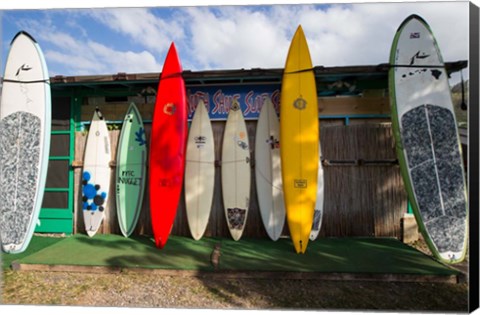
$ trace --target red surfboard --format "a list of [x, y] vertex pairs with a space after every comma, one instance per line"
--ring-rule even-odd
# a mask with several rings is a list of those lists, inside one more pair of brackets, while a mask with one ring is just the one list
[[172, 43], [166, 57], [159, 83], [153, 116], [151, 135], [149, 169], [150, 207], [151, 220], [155, 242], [158, 248], [163, 248], [167, 241], [173, 225], [179, 201], [183, 183], [187, 133], [187, 114], [186, 91], [180, 61], [174, 43]]

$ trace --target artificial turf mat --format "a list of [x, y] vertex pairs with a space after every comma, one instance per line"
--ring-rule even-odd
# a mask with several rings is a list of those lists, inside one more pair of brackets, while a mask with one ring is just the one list
[[28, 256], [32, 254], [48, 247], [64, 239], [63, 238], [53, 237], [33, 236], [28, 247], [23, 253], [13, 254], [7, 254], [0, 251], [2, 265], [2, 269], [8, 269], [11, 265], [12, 261], [20, 259]]
[[224, 241], [222, 246], [221, 269], [239, 270], [282, 271], [288, 270], [292, 271], [338, 273], [398, 274], [441, 275], [455, 275], [459, 272], [436, 261], [432, 258], [407, 245], [393, 238], [323, 238], [310, 243], [305, 254], [296, 254], [290, 241], [285, 239], [274, 242], [266, 240], [256, 240], [242, 242]]
[[207, 240], [196, 242], [192, 239], [179, 237], [170, 237], [164, 249], [157, 249], [152, 239], [145, 237], [136, 237], [126, 238], [120, 235], [108, 234], [98, 234], [91, 238], [82, 234], [76, 234], [54, 245], [27, 257], [17, 260], [22, 264], [70, 265], [89, 266], [101, 266], [168, 269], [199, 270], [211, 269], [210, 258], [213, 244]]
[[306, 254], [296, 254], [289, 239], [281, 239], [275, 242], [265, 239], [244, 239], [237, 241], [226, 239], [204, 237], [199, 242], [187, 237], [171, 236], [163, 249], [157, 249], [152, 239], [147, 237], [126, 238], [118, 235], [96, 235], [92, 238], [81, 234], [77, 234], [17, 260], [21, 264], [104, 266], [130, 268], [145, 268], [187, 270], [213, 270], [210, 260], [214, 245], [220, 242], [221, 250], [219, 269], [225, 271], [273, 271], [378, 274], [443, 275], [459, 275], [458, 271], [436, 261], [432, 258], [395, 239], [385, 238], [323, 238], [309, 243]]

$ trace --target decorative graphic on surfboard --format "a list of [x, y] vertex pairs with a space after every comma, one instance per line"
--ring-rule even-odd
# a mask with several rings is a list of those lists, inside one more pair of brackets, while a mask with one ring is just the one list
[[224, 132], [222, 151], [221, 176], [222, 180], [222, 192], [225, 215], [229, 230], [231, 235], [234, 240], [239, 240], [243, 233], [247, 219], [250, 200], [250, 182], [251, 178], [249, 140], [245, 122], [242, 111], [237, 101], [231, 105]]
[[230, 229], [234, 230], [238, 230], [242, 231], [244, 227], [246, 220], [246, 215], [247, 209], [233, 208], [228, 208], [227, 211], [227, 218], [228, 224]]
[[315, 205], [317, 197], [317, 188], [319, 157], [319, 136], [318, 105], [315, 78], [307, 42], [301, 26], [299, 26], [292, 40], [287, 58], [282, 81], [280, 108], [280, 148], [282, 175], [287, 221], [293, 245], [297, 253], [305, 253], [307, 248], [313, 222]]
[[427, 23], [419, 16], [411, 14], [400, 26], [393, 41], [390, 58], [389, 85], [392, 113], [392, 123], [402, 175], [411, 205], [420, 229], [431, 251], [436, 258], [448, 263], [455, 263], [463, 260], [466, 254], [468, 214], [465, 178], [461, 153], [461, 148], [447, 74], [437, 43]]
[[138, 221], [142, 205], [145, 188], [146, 174], [146, 160], [147, 156], [144, 124], [139, 111], [135, 103], [131, 103], [125, 115], [119, 138], [116, 161], [116, 198], [117, 214], [120, 230], [125, 237], [129, 237], [133, 232]]
[[105, 211], [107, 203], [110, 184], [110, 174], [111, 172], [109, 164], [111, 160], [110, 138], [105, 120], [99, 108], [97, 108], [94, 112], [91, 122], [85, 146], [83, 171], [82, 182], [82, 205], [85, 229], [89, 237], [93, 237], [98, 231], [105, 216]]
[[185, 165], [186, 143], [188, 131], [187, 120], [187, 103], [185, 85], [182, 75], [182, 69], [175, 45], [172, 43], [166, 57], [163, 69], [161, 74], [153, 116], [150, 144], [149, 177], [150, 203], [150, 210], [152, 226], [156, 247], [163, 248], [166, 244], [174, 223], [183, 183]]
[[[137, 130], [139, 131], [135, 131], [135, 141], [139, 144], [137, 145], [142, 146], [146, 145], [145, 133], [145, 129], [142, 127], [141, 127]], [[142, 123], [143, 125], [143, 120]], [[140, 118], [141, 120], [141, 117]]]
[[97, 211], [103, 212], [105, 209], [105, 200], [107, 196], [107, 192], [103, 191], [101, 185], [90, 182], [92, 175], [87, 171], [83, 171], [82, 192], [82, 200], [83, 204], [82, 209], [84, 210]]
[[0, 235], [2, 250], [7, 253], [21, 253], [27, 248], [31, 240], [34, 230], [38, 220], [43, 198], [47, 172], [50, 147], [51, 109], [51, 100], [49, 76], [44, 57], [39, 45], [28, 33], [21, 31], [12, 40], [5, 67], [0, 107], [0, 188], [2, 199], [0, 206]]

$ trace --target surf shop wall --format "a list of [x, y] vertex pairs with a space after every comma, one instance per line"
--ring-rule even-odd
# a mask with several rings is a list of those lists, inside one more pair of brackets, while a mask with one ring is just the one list
[[[322, 161], [325, 179], [325, 194], [324, 213], [320, 237], [370, 236], [387, 236], [401, 238], [401, 220], [409, 207], [395, 152], [395, 145], [391, 127], [388, 93], [388, 63], [371, 66], [331, 67], [316, 66], [315, 72], [319, 105], [319, 118]], [[46, 191], [37, 232], [52, 233], [85, 233], [82, 206], [82, 170], [86, 141], [93, 113], [98, 107], [107, 122], [111, 145], [111, 173], [110, 196], [115, 196], [115, 176], [117, 145], [125, 113], [132, 102], [136, 104], [144, 121], [147, 146], [149, 141], [152, 118], [159, 77], [159, 73], [135, 74], [120, 73], [115, 75], [66, 77], [58, 76], [51, 78], [52, 100], [52, 141]], [[223, 207], [221, 177], [221, 159], [223, 135], [229, 108], [234, 102], [238, 102], [245, 117], [252, 163], [249, 213], [242, 237], [268, 237], [262, 223], [255, 184], [255, 136], [258, 117], [265, 98], [269, 98], [279, 114], [281, 81], [283, 69], [238, 70], [183, 72], [187, 90], [189, 121], [199, 101], [203, 101], [208, 109], [212, 124], [215, 146], [215, 185], [212, 208], [205, 236], [230, 237]], [[104, 221], [98, 232], [121, 234], [116, 213], [115, 198], [108, 198]], [[147, 185], [138, 223], [133, 233], [152, 235], [149, 207], [149, 194]], [[183, 192], [171, 234], [190, 236], [185, 207], [185, 200]], [[446, 63], [448, 73], [460, 71], [468, 65], [466, 61]], [[282, 235], [289, 235], [286, 223]]]

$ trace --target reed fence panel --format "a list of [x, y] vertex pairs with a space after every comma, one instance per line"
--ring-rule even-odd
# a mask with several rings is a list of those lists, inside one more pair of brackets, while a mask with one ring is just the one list
[[[346, 126], [336, 121], [320, 124], [322, 159], [326, 162], [324, 167], [325, 185], [325, 195], [324, 214], [320, 237], [374, 236], [379, 237], [401, 237], [400, 220], [407, 208], [407, 199], [398, 165], [385, 163], [396, 159], [391, 123], [361, 124], [357, 123]], [[212, 124], [214, 137], [216, 166], [214, 195], [210, 217], [205, 236], [230, 237], [224, 213], [221, 182], [221, 155], [225, 121], [214, 121]], [[75, 180], [74, 233], [85, 233], [81, 205], [81, 168], [87, 132], [77, 132], [75, 140]], [[243, 237], [262, 238], [268, 237], [262, 223], [256, 193], [254, 163], [252, 164], [250, 208]], [[105, 220], [98, 233], [111, 233], [120, 234], [115, 207], [115, 166], [112, 162], [111, 182]], [[190, 236], [185, 207], [183, 190], [172, 230], [173, 235]], [[149, 209], [148, 180], [142, 210], [134, 234], [152, 235]], [[254, 148], [256, 121], [247, 121], [247, 128], [249, 135], [251, 160], [254, 161]], [[120, 130], [112, 130], [110, 132], [113, 162], [115, 158]], [[145, 129], [148, 144], [150, 133], [150, 125], [146, 124]], [[288, 228], [286, 224], [282, 234], [288, 237]]]

